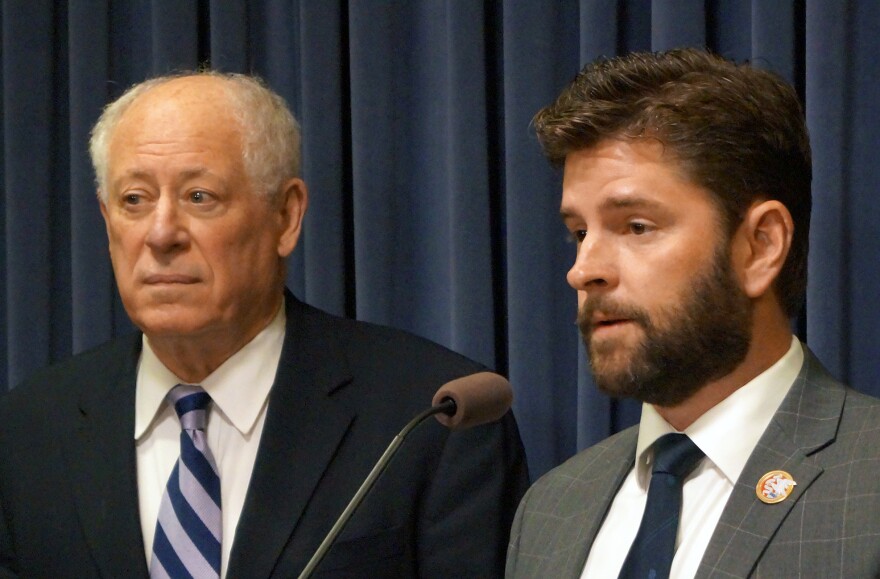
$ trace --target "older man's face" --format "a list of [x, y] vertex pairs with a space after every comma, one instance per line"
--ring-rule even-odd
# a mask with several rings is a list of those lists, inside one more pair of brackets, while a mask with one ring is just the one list
[[128, 315], [150, 338], [201, 337], [240, 335], [250, 340], [271, 318], [280, 305], [283, 285], [281, 261], [296, 245], [287, 232], [288, 210], [256, 192], [244, 169], [240, 133], [218, 79], [190, 76], [162, 85], [141, 96], [124, 115], [110, 139], [106, 204], [102, 204], [115, 276]]

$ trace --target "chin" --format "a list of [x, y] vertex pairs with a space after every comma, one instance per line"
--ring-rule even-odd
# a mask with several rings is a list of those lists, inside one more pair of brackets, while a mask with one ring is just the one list
[[151, 308], [149, 312], [140, 312], [136, 315], [130, 315], [137, 327], [145, 334], [151, 338], [172, 337], [183, 337], [201, 334], [207, 331], [212, 327], [217, 325], [214, 320], [205, 317], [203, 308], [195, 316], [192, 309], [176, 305], [172, 307]]
[[598, 342], [594, 341], [590, 345], [588, 352], [591, 365], [602, 373], [615, 374], [623, 373], [631, 366], [634, 357], [640, 345], [639, 343], [633, 344], [625, 343], [618, 341], [606, 341]]

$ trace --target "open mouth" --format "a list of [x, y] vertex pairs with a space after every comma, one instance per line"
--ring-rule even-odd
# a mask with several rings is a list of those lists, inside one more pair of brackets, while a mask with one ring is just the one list
[[599, 320], [593, 324], [596, 327], [608, 327], [622, 324], [631, 321], [627, 319], [606, 319], [602, 320]]
[[592, 330], [593, 334], [600, 334], [609, 331], [613, 331], [616, 329], [622, 329], [633, 321], [630, 319], [604, 319], [594, 322]]

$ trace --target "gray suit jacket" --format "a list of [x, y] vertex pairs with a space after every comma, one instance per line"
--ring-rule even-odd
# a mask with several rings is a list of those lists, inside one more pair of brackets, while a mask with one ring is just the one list
[[[880, 400], [859, 393], [835, 381], [805, 347], [805, 362], [799, 376], [754, 450], [734, 488], [700, 564], [696, 577], [772, 577], [861, 578], [880, 577]], [[633, 465], [639, 427], [630, 428], [579, 454], [541, 478], [523, 498], [514, 521], [508, 553], [506, 574], [508, 578], [543, 577], [563, 578], [580, 577], [593, 542], [615, 494]], [[798, 484], [791, 495], [781, 503], [767, 505], [756, 498], [756, 484], [763, 474], [776, 469], [786, 470]]]

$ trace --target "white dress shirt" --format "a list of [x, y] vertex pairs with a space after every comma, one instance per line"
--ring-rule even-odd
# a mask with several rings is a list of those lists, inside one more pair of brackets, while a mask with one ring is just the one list
[[[670, 577], [674, 579], [688, 579], [693, 578], [727, 501], [747, 461], [801, 369], [804, 353], [799, 341], [794, 337], [789, 351], [771, 367], [705, 413], [683, 432], [707, 455], [684, 482], [682, 511]], [[663, 435], [677, 431], [660, 416], [652, 405], [643, 404], [636, 454], [635, 468], [626, 477], [612, 504], [591, 548], [581, 578], [617, 578], [637, 533], [645, 507], [651, 475], [652, 444]]]
[[[284, 338], [286, 317], [283, 306], [265, 329], [200, 383], [213, 401], [208, 417], [206, 432], [209, 447], [217, 463], [221, 482], [222, 522], [222, 544], [221, 577], [225, 577], [236, 527], [241, 513], [257, 452], [265, 419], [269, 391], [275, 379]], [[176, 385], [183, 382], [161, 363], [151, 348], [145, 335], [137, 374], [135, 431], [139, 508], [147, 563], [151, 560], [153, 539], [161, 500], [166, 484], [180, 453], [180, 423], [172, 406], [165, 402], [165, 395]]]

